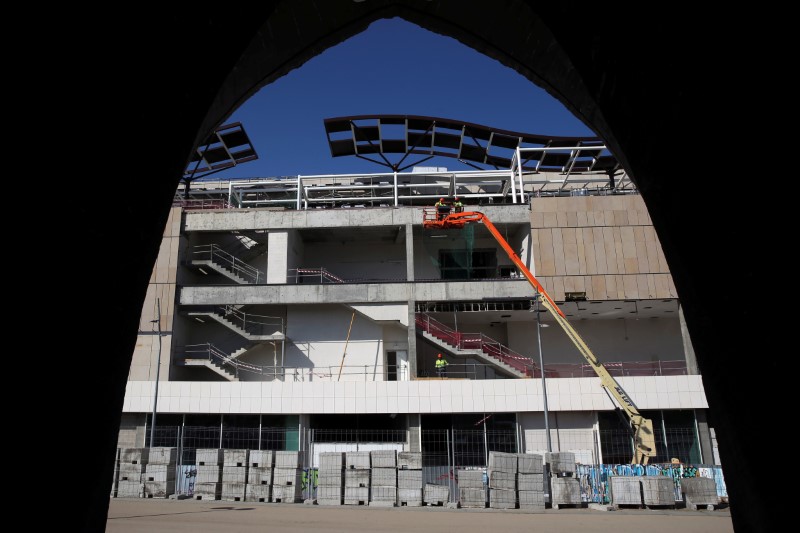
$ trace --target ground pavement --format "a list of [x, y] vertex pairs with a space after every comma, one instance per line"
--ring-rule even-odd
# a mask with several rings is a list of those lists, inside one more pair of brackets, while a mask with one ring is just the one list
[[299, 503], [295, 504], [163, 499], [111, 498], [106, 533], [166, 532], [171, 533], [292, 533], [318, 531], [327, 533], [454, 532], [458, 533], [543, 532], [550, 531], [584, 533], [728, 533], [734, 532], [729, 510], [725, 508], [712, 510], [668, 509], [624, 509], [613, 511], [602, 511], [586, 508], [545, 509], [541, 511], [484, 509], [451, 509], [444, 507], [405, 507], [387, 508], [363, 506], [322, 506]]

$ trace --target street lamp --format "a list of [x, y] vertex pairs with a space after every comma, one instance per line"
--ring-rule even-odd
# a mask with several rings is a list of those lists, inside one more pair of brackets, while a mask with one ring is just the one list
[[157, 301], [157, 319], [149, 322], [158, 324], [158, 346], [157, 367], [153, 405], [153, 410], [151, 420], [151, 431], [149, 445], [151, 449], [154, 445], [154, 439], [156, 418], [158, 390], [159, 382], [162, 341], [161, 340], [161, 322], [160, 301], [160, 297]]
[[549, 427], [549, 419], [547, 397], [545, 371], [543, 361], [543, 356], [541, 338], [541, 328], [546, 326], [541, 324], [540, 311], [539, 307], [541, 294], [537, 292], [535, 297], [536, 307], [537, 331], [538, 353], [540, 366], [542, 386], [544, 417], [547, 445], [547, 451], [552, 453], [551, 437]]

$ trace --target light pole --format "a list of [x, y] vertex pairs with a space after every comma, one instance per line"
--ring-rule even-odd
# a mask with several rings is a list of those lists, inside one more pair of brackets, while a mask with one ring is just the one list
[[544, 415], [544, 419], [547, 443], [547, 451], [552, 453], [551, 437], [549, 427], [549, 419], [547, 397], [545, 371], [543, 361], [543, 356], [541, 338], [541, 330], [542, 326], [540, 316], [540, 311], [539, 304], [541, 295], [537, 292], [535, 298], [536, 304], [537, 334], [538, 352], [541, 374], [543, 401]]
[[152, 448], [154, 444], [154, 439], [156, 419], [158, 390], [160, 371], [161, 351], [162, 343], [161, 338], [160, 303], [160, 299], [157, 299], [157, 320], [151, 320], [151, 323], [158, 323], [158, 346], [157, 367], [153, 405], [153, 410], [151, 420], [151, 431], [149, 443], [149, 447]]

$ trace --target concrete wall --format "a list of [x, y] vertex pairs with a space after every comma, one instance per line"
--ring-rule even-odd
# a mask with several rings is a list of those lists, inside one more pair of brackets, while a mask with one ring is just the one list
[[383, 345], [383, 326], [356, 312], [353, 320], [353, 311], [347, 306], [322, 304], [310, 306], [294, 306], [289, 308], [287, 314], [287, 337], [291, 340], [286, 349], [286, 366], [313, 368], [317, 371], [328, 374], [334, 372], [338, 375], [339, 368], [343, 365], [341, 380], [366, 380], [383, 379], [385, 355]]
[[287, 231], [271, 231], [268, 236], [268, 246], [267, 277], [266, 282], [270, 284], [279, 284], [286, 283], [288, 274], [289, 244], [289, 236]]
[[[169, 373], [175, 309], [177, 272], [179, 264], [179, 252], [182, 246], [180, 234], [181, 224], [181, 208], [173, 208], [170, 212], [161, 243], [159, 254], [153, 269], [141, 313], [137, 340], [129, 373], [129, 380], [155, 380], [158, 366], [159, 348], [158, 330], [160, 325], [162, 335], [160, 353], [161, 360], [160, 379], [165, 380], [169, 378]], [[158, 316], [158, 300], [162, 313]], [[161, 324], [151, 322], [158, 319]]]
[[[186, 232], [205, 232], [238, 230], [279, 229], [390, 226], [404, 226], [407, 222], [420, 227], [423, 219], [423, 207], [415, 208], [402, 206], [389, 208], [342, 209], [338, 210], [273, 210], [269, 208], [261, 208], [219, 211], [192, 211], [187, 213], [185, 219]], [[481, 206], [480, 210], [496, 224], [509, 223], [516, 224], [529, 222], [530, 210], [529, 205], [519, 205]]]
[[[412, 413], [543, 412], [541, 379], [504, 379], [500, 380], [405, 381], [267, 382], [165, 382], [159, 386], [158, 413], [244, 413], [283, 414]], [[701, 376], [619, 377], [619, 382], [642, 410], [659, 409], [708, 409]], [[592, 411], [611, 411], [615, 407], [601, 387], [599, 378], [563, 378], [547, 380], [548, 408], [550, 412], [558, 412], [561, 425], [561, 412]], [[129, 413], [146, 413], [152, 410], [153, 382], [131, 380], [127, 385], [123, 411]]]
[[499, 281], [407, 283], [379, 283], [267, 286], [238, 285], [181, 287], [179, 301], [183, 305], [220, 305], [227, 304], [242, 305], [340, 303], [406, 303], [410, 300], [422, 301], [479, 300], [486, 298], [506, 298], [533, 297], [534, 291], [526, 279], [513, 280], [509, 279]]
[[[673, 319], [657, 319], [585, 320], [571, 323], [589, 347], [602, 362], [637, 361], [685, 361], [684, 348], [678, 316]], [[552, 321], [547, 328], [541, 328], [543, 359], [545, 363], [571, 363], [582, 364], [586, 362], [560, 327]], [[528, 355], [538, 362], [538, 349], [535, 322], [509, 322], [508, 327], [508, 346], [523, 355]]]

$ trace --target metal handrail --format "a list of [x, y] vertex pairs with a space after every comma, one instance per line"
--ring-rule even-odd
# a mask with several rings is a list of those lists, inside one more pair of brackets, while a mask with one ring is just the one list
[[315, 280], [318, 279], [320, 284], [329, 283], [347, 283], [344, 279], [340, 278], [321, 266], [320, 268], [304, 268], [290, 269], [289, 272], [294, 272], [295, 284], [299, 283], [302, 278], [303, 282], [307, 279]]
[[[278, 332], [285, 335], [284, 322], [283, 317], [278, 317], [249, 313], [230, 305], [225, 305], [216, 307], [217, 312], [224, 318], [232, 322], [241, 329], [252, 335], [275, 335], [274, 328], [277, 324]], [[273, 319], [271, 320], [262, 320], [264, 319]]]
[[258, 269], [237, 258], [214, 243], [202, 245], [195, 245], [193, 248], [193, 260], [199, 260], [206, 259], [223, 267], [228, 269], [238, 276], [243, 278], [254, 284], [258, 284], [263, 277], [263, 273]]
[[[239, 361], [211, 343], [201, 343], [181, 347], [177, 350], [183, 353], [183, 359], [206, 360], [223, 368], [230, 368], [237, 378], [246, 373], [273, 377], [274, 379], [287, 378], [297, 382], [314, 381], [342, 381], [342, 377], [347, 381], [354, 381], [357, 376], [359, 381], [389, 381], [388, 376], [393, 373], [397, 381], [408, 381], [411, 377], [408, 373], [408, 367], [395, 365], [384, 365], [380, 367], [373, 365], [335, 365], [308, 367], [264, 366], [253, 365]], [[493, 366], [481, 364], [466, 363], [448, 365], [447, 378], [468, 379], [489, 379], [488, 370]], [[427, 373], [423, 372], [421, 377], [427, 377]], [[432, 370], [430, 375], [435, 375]]]

